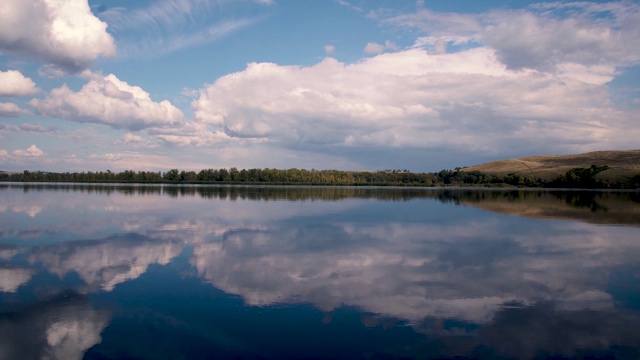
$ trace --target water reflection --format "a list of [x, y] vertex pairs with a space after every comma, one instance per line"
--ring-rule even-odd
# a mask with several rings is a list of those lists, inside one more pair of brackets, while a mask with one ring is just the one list
[[0, 268], [0, 292], [15, 292], [19, 286], [28, 282], [31, 278], [33, 274], [33, 269], [14, 267], [10, 267], [8, 268]]
[[635, 348], [634, 350], [620, 351], [615, 358], [628, 359], [637, 357], [640, 340], [634, 331], [640, 328], [640, 318], [637, 313], [616, 309], [610, 309], [603, 311], [591, 309], [578, 309], [569, 311], [551, 302], [537, 302], [531, 306], [525, 307], [518, 306], [508, 307], [497, 313], [492, 323], [481, 331], [479, 340], [492, 346], [500, 354], [516, 358], [550, 357], [559, 354], [569, 357], [587, 358], [611, 348], [616, 346], [621, 350], [627, 348]]
[[[347, 308], [358, 312], [358, 326], [391, 334], [410, 329], [417, 338], [403, 336], [404, 342], [373, 353], [391, 357], [543, 358], [557, 355], [580, 358], [588, 355], [632, 357], [640, 348], [635, 332], [640, 329], [640, 269], [637, 264], [640, 248], [636, 226], [640, 223], [638, 193], [629, 192], [553, 192], [446, 189], [206, 187], [80, 185], [0, 186], [0, 226], [0, 308], [4, 310], [0, 328], [21, 331], [11, 319], [48, 317], [52, 294], [71, 291], [82, 304], [59, 308], [73, 325], [37, 325], [44, 330], [37, 354], [64, 354], [76, 358], [101, 340], [99, 336], [110, 320], [91, 306], [92, 300], [122, 309], [105, 332], [105, 342], [85, 354], [88, 358], [127, 353], [122, 344], [129, 343], [112, 330], [138, 326], [141, 333], [162, 327], [161, 334], [191, 334], [171, 346], [173, 357], [185, 346], [201, 348], [200, 358], [224, 348], [224, 356], [271, 354], [265, 357], [304, 357], [304, 350], [283, 352], [290, 331], [303, 333], [315, 325], [306, 323], [295, 329], [274, 328], [273, 344], [257, 344], [249, 327], [260, 328], [263, 313], [278, 312], [279, 317], [303, 317], [298, 309], [310, 305], [322, 313], [316, 324], [337, 332]], [[22, 204], [43, 207], [35, 216], [12, 210]], [[93, 335], [79, 343], [70, 329], [79, 329]], [[179, 298], [190, 310], [164, 303]], [[1, 346], [17, 354], [25, 349], [6, 344]], [[234, 299], [241, 299], [248, 309], [239, 312]], [[224, 319], [226, 315], [243, 324], [243, 330]], [[206, 299], [222, 296], [212, 291], [221, 290], [227, 297], [212, 302]], [[370, 343], [372, 332], [359, 334]], [[200, 317], [218, 316], [200, 324]], [[139, 286], [151, 292], [135, 293]], [[86, 324], [75, 321], [80, 318], [89, 318]], [[129, 302], [136, 304], [134, 317]], [[337, 357], [330, 352], [318, 357]], [[26, 298], [32, 304], [21, 307]], [[174, 278], [172, 287], [164, 284]]]
[[[0, 191], [21, 189], [24, 193], [58, 192], [108, 195], [124, 195], [128, 197], [134, 197], [146, 195], [175, 197], [198, 197], [211, 200], [299, 201], [336, 201], [352, 199], [370, 199], [390, 201], [406, 201], [418, 199], [436, 199], [442, 202], [479, 207], [485, 210], [506, 214], [545, 218], [554, 218], [578, 220], [600, 224], [619, 224], [640, 225], [640, 192], [636, 191], [531, 190], [526, 188], [521, 190], [436, 188], [334, 187], [242, 186], [198, 186], [102, 184], [12, 184], [0, 184]], [[5, 200], [0, 205], [0, 212], [8, 211], [22, 212], [34, 217], [40, 213], [46, 205], [60, 206], [60, 204], [47, 204], [40, 201], [36, 203], [25, 203], [25, 197], [14, 197], [14, 203]]]
[[71, 242], [33, 248], [29, 253], [28, 260], [31, 264], [42, 264], [49, 272], [62, 278], [68, 274], [75, 273], [84, 281], [87, 286], [82, 292], [99, 290], [110, 291], [119, 283], [136, 279], [146, 271], [149, 265], [153, 264], [166, 265], [182, 251], [182, 245], [177, 241], [156, 242], [142, 236], [133, 234], [125, 234], [98, 240]]
[[110, 311], [94, 309], [86, 297], [70, 293], [36, 303], [9, 309], [0, 313], [0, 359], [82, 359], [84, 352], [88, 349], [101, 341], [101, 333], [110, 321]]
[[[526, 226], [515, 228], [494, 221], [481, 224], [455, 222], [455, 226], [434, 224], [385, 224], [379, 225], [352, 223], [274, 227], [265, 230], [234, 231], [223, 234], [220, 238], [195, 245], [190, 262], [207, 281], [226, 292], [240, 295], [251, 305], [266, 305], [290, 301], [312, 303], [324, 311], [330, 311], [344, 304], [354, 305], [371, 312], [417, 322], [427, 316], [451, 318], [477, 323], [489, 323], [505, 303], [516, 302], [529, 305], [541, 300], [554, 300], [560, 307], [570, 310], [611, 308], [614, 300], [607, 292], [609, 269], [621, 266], [630, 266], [636, 263], [640, 244], [627, 229], [590, 229], [579, 224], [565, 225], [564, 233], [555, 235]], [[508, 231], [510, 236], [495, 237]]]

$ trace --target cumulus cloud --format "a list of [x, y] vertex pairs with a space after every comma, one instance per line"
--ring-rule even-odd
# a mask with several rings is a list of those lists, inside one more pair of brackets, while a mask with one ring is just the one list
[[25, 96], [34, 94], [38, 90], [34, 82], [30, 78], [26, 77], [18, 71], [14, 70], [9, 70], [4, 72], [0, 70], [0, 96]]
[[129, 133], [128, 133], [124, 135], [123, 136], [123, 141], [126, 143], [139, 143], [144, 141], [144, 139], [140, 136]]
[[49, 63], [54, 64], [69, 71], [76, 72], [91, 65], [94, 60], [101, 56], [114, 56], [116, 52], [114, 40], [107, 32], [107, 24], [101, 21], [93, 15], [88, 4], [87, 0], [56, 0], [52, 1], [38, 0], [7, 0], [0, 3], [0, 49], [6, 51], [40, 58]]
[[[496, 49], [501, 61], [510, 68], [517, 69], [527, 68], [548, 71], [552, 71], [560, 64], [565, 63], [587, 65], [610, 64], [624, 64], [628, 61], [635, 61], [640, 60], [640, 41], [636, 39], [622, 40], [627, 37], [620, 30], [616, 30], [609, 26], [572, 18], [566, 19], [553, 19], [526, 12], [519, 14], [505, 14], [499, 13], [494, 15], [495, 22], [485, 27], [482, 32], [486, 44]], [[640, 15], [636, 18], [640, 22]]]
[[447, 13], [437, 12], [424, 8], [418, 7], [416, 13], [403, 14], [391, 17], [392, 18], [385, 17], [383, 12], [379, 16], [383, 22], [403, 27], [414, 28], [433, 36], [449, 36], [454, 35], [464, 37], [473, 37], [481, 31], [482, 27], [481, 23], [477, 17], [471, 14], [455, 13]]
[[116, 128], [135, 130], [151, 127], [159, 127], [180, 125], [184, 123], [184, 114], [168, 101], [154, 102], [148, 93], [138, 86], [133, 86], [119, 79], [115, 75], [111, 74], [103, 77], [94, 76], [78, 92], [74, 92], [66, 85], [52, 90], [45, 99], [34, 99], [30, 101], [30, 105], [43, 115], [61, 118], [77, 122], [100, 123]]
[[386, 50], [393, 50], [397, 49], [397, 47], [394, 42], [386, 41], [385, 44], [380, 44], [372, 42], [368, 43], [367, 44], [364, 49], [364, 52], [368, 54], [380, 54]]
[[383, 52], [384, 50], [384, 46], [380, 44], [374, 43], [369, 43], [365, 46], [364, 51], [365, 53], [372, 54], [379, 54]]
[[38, 75], [45, 78], [60, 78], [64, 77], [68, 75], [64, 70], [57, 66], [52, 64], [48, 64], [46, 65], [41, 67], [38, 71]]
[[[234, 141], [234, 139], [222, 131], [211, 131], [205, 124], [199, 123], [186, 123], [183, 127], [172, 129], [153, 129], [149, 130], [149, 134], [156, 140], [168, 145], [174, 146], [193, 147], [206, 147], [217, 144]], [[250, 142], [248, 140], [244, 142]]]
[[636, 64], [640, 58], [640, 5], [623, 1], [602, 3], [590, 2], [552, 2], [535, 4], [523, 10], [495, 10], [478, 14], [442, 13], [420, 8], [415, 13], [398, 15], [382, 21], [399, 26], [414, 28], [433, 39], [439, 39], [441, 45], [464, 38], [469, 42], [490, 47], [496, 50], [499, 58], [509, 69], [535, 69], [541, 71], [553, 71], [563, 64], [577, 64], [583, 66], [605, 65], [622, 66]]
[[0, 117], [17, 117], [23, 114], [28, 114], [28, 111], [21, 109], [18, 105], [14, 103], [10, 103], [0, 102]]
[[[125, 170], [129, 169], [158, 171], [160, 169], [164, 170], [172, 168], [189, 169], [198, 170], [211, 167], [211, 162], [205, 161], [199, 162], [193, 159], [193, 156], [182, 156], [182, 153], [176, 154], [175, 148], [170, 148], [166, 154], [147, 153], [140, 151], [130, 151], [99, 153], [90, 154], [86, 159], [88, 163], [93, 164], [97, 170], [101, 170], [106, 168], [111, 169]], [[136, 144], [131, 144], [132, 147], [138, 147], [157, 148], [157, 142], [148, 141]]]
[[637, 64], [640, 57], [640, 5], [627, 2], [593, 3], [582, 2], [533, 5], [523, 10], [496, 10], [478, 14], [441, 13], [419, 7], [414, 13], [391, 17], [383, 11], [377, 15], [384, 23], [417, 29], [420, 35], [412, 48], [398, 52], [394, 43], [369, 43], [364, 51], [376, 56], [351, 64], [343, 64], [329, 58], [314, 66], [281, 66], [270, 63], [252, 63], [243, 71], [225, 76], [203, 89], [200, 98], [192, 103], [197, 121], [218, 128], [233, 138], [250, 138], [283, 145], [289, 149], [331, 152], [364, 159], [365, 149], [384, 149], [406, 157], [401, 149], [424, 151], [438, 150], [447, 157], [460, 156], [469, 161], [469, 150], [478, 155], [496, 157], [508, 151], [513, 156], [535, 153], [574, 153], [606, 148], [635, 148], [634, 139], [640, 136], [636, 109], [617, 109], [607, 85], [627, 66]]
[[46, 155], [45, 152], [40, 149], [34, 144], [24, 150], [17, 150], [13, 151], [12, 155], [19, 157], [41, 157]]
[[[156, 148], [159, 146], [159, 142], [155, 139], [149, 139], [145, 137], [138, 135], [130, 133], [127, 133], [113, 143], [120, 145], [121, 144], [125, 144], [131, 147], [136, 148]], [[93, 155], [94, 157], [97, 155]], [[117, 159], [120, 160], [121, 158]]]
[[194, 89], [186, 87], [185, 86], [181, 92], [181, 95], [186, 96], [184, 97], [194, 98], [198, 96], [198, 91]]
[[261, 139], [297, 147], [331, 144], [351, 148], [377, 147], [447, 148], [491, 154], [512, 149], [516, 144], [525, 154], [543, 151], [578, 151], [591, 147], [612, 147], [614, 138], [631, 140], [631, 135], [616, 133], [617, 128], [635, 128], [633, 117], [613, 109], [607, 89], [603, 84], [614, 76], [615, 68], [566, 67], [562, 74], [544, 74], [534, 71], [516, 71], [508, 69], [500, 60], [496, 51], [487, 47], [479, 47], [453, 53], [434, 54], [422, 48], [382, 54], [347, 66], [329, 57], [313, 67], [281, 66], [270, 63], [252, 63], [243, 71], [222, 77], [201, 91], [200, 97], [192, 103], [197, 122], [217, 127], [232, 137]]

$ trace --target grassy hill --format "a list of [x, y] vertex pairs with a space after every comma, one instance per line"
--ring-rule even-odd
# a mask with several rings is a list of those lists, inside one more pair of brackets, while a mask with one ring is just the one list
[[573, 155], [566, 155], [532, 156], [515, 159], [499, 160], [461, 169], [464, 172], [478, 172], [503, 176], [512, 174], [541, 179], [547, 181], [551, 181], [576, 168], [588, 168], [593, 165], [609, 167], [595, 175], [595, 179], [600, 181], [625, 182], [636, 176], [640, 176], [640, 150], [629, 150], [627, 151], [599, 151]]

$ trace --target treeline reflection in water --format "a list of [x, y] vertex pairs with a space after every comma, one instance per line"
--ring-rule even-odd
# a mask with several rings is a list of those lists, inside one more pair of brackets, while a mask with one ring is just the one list
[[146, 195], [167, 196], [172, 198], [197, 196], [204, 199], [224, 200], [277, 201], [337, 201], [349, 199], [367, 199], [389, 201], [408, 201], [416, 199], [435, 199], [441, 202], [478, 207], [489, 211], [533, 217], [568, 218], [603, 224], [633, 224], [640, 225], [640, 191], [624, 191], [521, 189], [453, 188], [362, 187], [288, 186], [241, 186], [225, 185], [217, 186], [195, 185], [155, 185], [55, 183], [45, 184], [39, 183], [21, 184], [0, 184], [0, 189], [21, 189], [26, 193], [32, 191], [50, 191], [77, 192], [91, 194], [120, 194], [133, 196]]
[[134, 186], [56, 184], [26, 185], [0, 185], [0, 358], [49, 359], [184, 358], [454, 358], [484, 359], [605, 358], [634, 359], [640, 355], [640, 280], [638, 225], [640, 203], [636, 192], [567, 192], [503, 190], [332, 187]]
[[456, 202], [468, 200], [502, 199], [527, 199], [539, 197], [543, 194], [553, 194], [563, 198], [568, 198], [568, 202], [580, 203], [580, 198], [593, 198], [613, 196], [640, 202], [640, 190], [615, 190], [611, 191], [599, 190], [559, 189], [470, 188], [458, 187], [432, 188], [412, 187], [378, 187], [356, 186], [328, 186], [228, 185], [182, 185], [130, 184], [93, 184], [71, 183], [0, 183], [0, 189], [21, 189], [25, 192], [34, 191], [60, 191], [105, 194], [116, 193], [136, 195], [165, 195], [173, 197], [197, 195], [204, 198], [256, 200], [338, 200], [348, 198], [371, 198], [381, 200], [408, 200], [416, 198], [436, 198], [446, 202], [451, 201]]

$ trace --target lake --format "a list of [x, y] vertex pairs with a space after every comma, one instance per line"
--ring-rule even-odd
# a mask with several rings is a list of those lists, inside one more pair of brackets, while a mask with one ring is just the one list
[[145, 186], [141, 185], [0, 184], [0, 359], [210, 359], [297, 358], [542, 359], [551, 358], [640, 359], [640, 192], [613, 192], [335, 187]]

